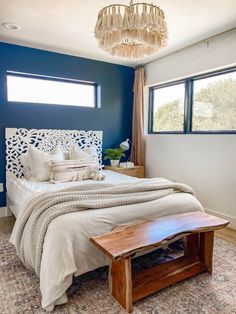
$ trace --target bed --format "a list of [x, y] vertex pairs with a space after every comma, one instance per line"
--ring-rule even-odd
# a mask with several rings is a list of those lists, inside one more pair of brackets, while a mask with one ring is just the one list
[[[81, 211], [67, 213], [52, 220], [47, 229], [43, 244], [40, 274], [40, 288], [42, 295], [42, 307], [49, 312], [58, 304], [67, 303], [66, 289], [71, 285], [73, 277], [106, 265], [109, 260], [88, 241], [90, 237], [106, 233], [119, 226], [166, 215], [203, 210], [202, 206], [192, 194], [184, 193], [173, 193], [157, 199], [139, 203], [96, 209], [89, 209]], [[14, 129], [6, 129], [7, 171], [7, 190], [9, 207], [18, 220], [23, 213], [29, 200], [35, 198], [43, 192], [59, 191], [65, 188], [74, 188], [84, 190], [91, 185], [90, 180], [57, 184], [51, 184], [47, 182], [30, 182], [23, 177], [22, 170], [18, 157], [25, 152], [29, 144], [34, 145], [44, 151], [50, 151], [59, 141], [66, 152], [68, 149], [71, 141], [83, 148], [92, 143], [96, 145], [101, 163], [102, 143], [102, 131], [88, 131], [38, 130]], [[92, 184], [99, 189], [99, 187], [121, 186], [125, 185], [130, 187], [147, 181], [147, 179], [140, 179], [124, 175], [107, 170], [105, 171], [106, 179], [101, 182], [97, 181]], [[172, 184], [167, 179], [157, 178], [154, 184]]]

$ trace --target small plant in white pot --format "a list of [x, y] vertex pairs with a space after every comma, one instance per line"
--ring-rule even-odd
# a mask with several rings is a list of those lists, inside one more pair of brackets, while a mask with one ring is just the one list
[[105, 150], [105, 160], [109, 159], [112, 167], [117, 167], [119, 164], [121, 157], [125, 157], [124, 150], [122, 148], [118, 148], [112, 149], [113, 148], [109, 148]]

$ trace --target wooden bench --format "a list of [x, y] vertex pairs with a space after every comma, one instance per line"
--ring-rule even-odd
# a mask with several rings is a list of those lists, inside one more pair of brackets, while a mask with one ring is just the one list
[[[107, 234], [91, 238], [90, 241], [110, 257], [109, 276], [109, 284], [111, 293], [128, 312], [132, 312], [133, 302], [141, 299], [153, 293], [199, 273], [205, 270], [212, 274], [212, 263], [213, 249], [214, 231], [227, 226], [229, 222], [214, 216], [201, 212], [192, 212], [182, 214], [165, 216], [154, 220], [150, 220], [117, 228]], [[136, 253], [156, 248], [162, 247], [172, 241], [182, 238], [184, 235], [185, 243], [184, 255], [171, 261], [158, 265], [136, 274], [132, 274], [131, 265], [131, 259]]]

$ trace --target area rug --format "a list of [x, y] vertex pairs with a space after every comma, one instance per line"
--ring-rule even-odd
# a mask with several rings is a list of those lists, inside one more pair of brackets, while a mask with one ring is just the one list
[[[207, 273], [203, 273], [169, 288], [163, 290], [147, 298], [135, 303], [133, 313], [138, 314], [218, 314], [236, 314], [236, 246], [217, 237], [215, 241], [213, 274], [212, 276]], [[46, 313], [41, 309], [40, 298], [39, 281], [35, 274], [25, 269], [21, 262], [16, 255], [13, 246], [8, 242], [10, 234], [0, 234], [0, 314], [7, 314]], [[65, 305], [56, 307], [53, 313], [57, 313], [70, 314], [74, 313], [87, 314], [113, 314], [126, 313], [109, 293], [107, 280], [108, 272], [107, 267], [104, 267], [74, 279], [73, 285], [69, 288], [68, 292], [69, 302]], [[135, 259], [134, 266], [135, 269], [143, 267], [150, 266], [150, 261], [154, 261], [162, 262], [172, 258], [180, 253], [179, 247], [172, 246], [170, 253], [165, 250], [159, 250]]]

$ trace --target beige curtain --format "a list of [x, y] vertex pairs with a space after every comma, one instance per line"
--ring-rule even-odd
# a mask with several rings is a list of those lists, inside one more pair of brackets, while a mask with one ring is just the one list
[[136, 165], [144, 165], [145, 159], [144, 136], [144, 68], [140, 67], [135, 70], [135, 74], [133, 90], [134, 94], [133, 107], [132, 142], [131, 159]]

